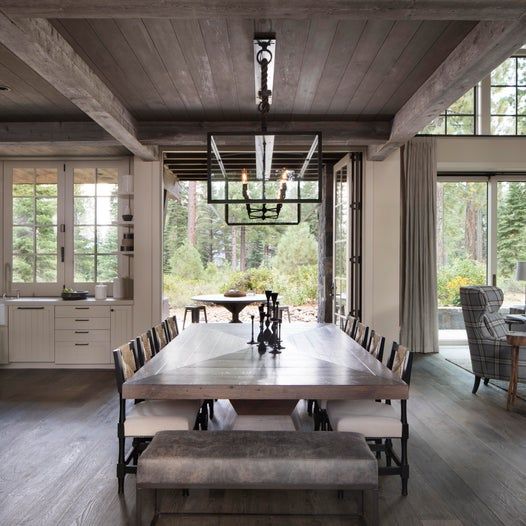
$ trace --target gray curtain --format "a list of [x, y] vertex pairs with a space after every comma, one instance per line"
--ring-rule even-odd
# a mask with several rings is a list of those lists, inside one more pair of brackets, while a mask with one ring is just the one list
[[437, 309], [436, 260], [436, 139], [425, 137], [413, 139], [401, 148], [401, 199], [400, 296], [400, 343], [415, 352], [425, 353], [438, 352], [438, 313]]

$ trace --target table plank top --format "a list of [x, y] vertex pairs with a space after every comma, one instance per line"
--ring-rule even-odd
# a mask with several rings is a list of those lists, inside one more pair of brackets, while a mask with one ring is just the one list
[[256, 346], [247, 345], [250, 338], [250, 326], [210, 322], [210, 324], [192, 324], [123, 384], [123, 397], [128, 398], [155, 399], [296, 399], [407, 399], [409, 390], [406, 384], [334, 324], [303, 323], [282, 324], [284, 350], [279, 355], [259, 354]]

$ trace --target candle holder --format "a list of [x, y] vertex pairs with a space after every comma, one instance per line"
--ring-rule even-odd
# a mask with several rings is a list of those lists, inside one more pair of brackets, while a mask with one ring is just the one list
[[254, 339], [254, 320], [255, 316], [253, 315], [251, 315], [251, 340], [248, 342], [246, 342], [250, 345], [257, 343]]

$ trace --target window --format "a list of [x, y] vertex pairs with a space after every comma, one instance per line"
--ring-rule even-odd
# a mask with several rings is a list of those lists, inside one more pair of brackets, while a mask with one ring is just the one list
[[476, 135], [476, 88], [472, 88], [426, 127], [420, 134], [443, 135]]
[[110, 282], [118, 275], [118, 227], [111, 222], [117, 222], [118, 214], [118, 175], [116, 169], [94, 168], [74, 168], [73, 174], [74, 182], [73, 228], [74, 234], [74, 283]]
[[54, 167], [47, 168], [17, 168], [13, 170], [12, 183], [12, 278], [13, 283], [56, 283], [58, 279], [58, 170]]
[[94, 283], [111, 283], [121, 270], [130, 271], [131, 259], [119, 257], [119, 240], [123, 233], [123, 227], [116, 226], [119, 216], [118, 177], [128, 171], [128, 161], [78, 161], [65, 163], [41, 161], [5, 162], [5, 210], [6, 238], [4, 260], [11, 270], [7, 287], [25, 294], [58, 295], [63, 286], [94, 291]]
[[491, 135], [526, 135], [526, 57], [510, 57], [491, 73]]

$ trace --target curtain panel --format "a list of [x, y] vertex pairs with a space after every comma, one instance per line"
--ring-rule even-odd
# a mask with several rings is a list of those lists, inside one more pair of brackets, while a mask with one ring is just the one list
[[401, 148], [401, 227], [400, 268], [400, 341], [414, 352], [425, 353], [438, 352], [437, 268], [436, 255], [436, 192], [437, 178], [436, 139], [422, 137], [411, 140]]

